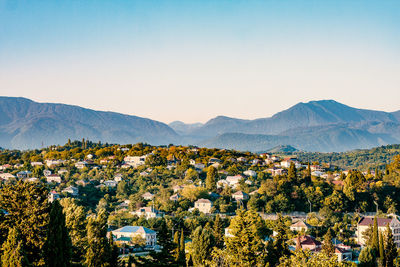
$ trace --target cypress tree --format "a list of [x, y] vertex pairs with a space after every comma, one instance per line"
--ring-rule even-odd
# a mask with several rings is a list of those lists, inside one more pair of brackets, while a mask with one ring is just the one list
[[397, 249], [393, 239], [393, 235], [388, 223], [386, 231], [385, 246], [384, 245], [385, 253], [386, 267], [393, 267], [394, 265], [394, 261], [397, 257]]
[[180, 248], [179, 235], [179, 231], [176, 231], [174, 235], [174, 239], [173, 241], [175, 245], [175, 249], [174, 253], [175, 261], [179, 261], [180, 253]]
[[217, 169], [212, 166], [208, 167], [208, 168], [206, 180], [206, 189], [210, 191], [215, 191], [216, 189], [216, 181], [218, 174]]
[[66, 227], [65, 218], [62, 208], [58, 201], [59, 200], [55, 200], [51, 206], [49, 223], [46, 242], [44, 247], [45, 255], [45, 259], [48, 266], [53, 266], [66, 267], [70, 266], [71, 256], [71, 241]]
[[119, 253], [118, 248], [115, 243], [111, 234], [110, 233], [109, 242], [109, 248], [111, 253], [110, 254], [110, 260], [109, 258], [110, 267], [118, 267], [118, 259]]
[[221, 217], [217, 214], [214, 221], [213, 232], [214, 237], [215, 239], [216, 247], [219, 248], [223, 248], [224, 244], [224, 229], [222, 224]]
[[203, 228], [200, 226], [196, 228], [197, 229], [193, 232], [192, 247], [192, 259], [194, 263], [195, 266], [201, 266], [205, 265], [206, 261], [210, 258], [212, 249], [214, 245], [214, 241], [213, 236], [210, 229], [207, 227]]
[[180, 243], [179, 250], [179, 265], [180, 263], [183, 267], [184, 266], [186, 262], [185, 245], [185, 241], [183, 229], [181, 229]]
[[100, 210], [98, 215], [94, 218], [90, 218], [87, 227], [87, 233], [88, 247], [86, 253], [86, 258], [85, 263], [87, 267], [101, 267], [109, 265], [110, 255], [110, 248], [107, 237], [107, 215], [105, 210]]
[[377, 218], [375, 215], [374, 219], [372, 235], [371, 247], [376, 255], [380, 254], [379, 253], [379, 240], [378, 227]]
[[322, 247], [322, 249], [327, 256], [328, 254], [328, 257], [332, 257], [333, 256], [335, 252], [335, 248], [332, 242], [332, 236], [331, 231], [329, 228], [327, 232], [324, 236], [324, 241]]
[[4, 243], [1, 250], [3, 251], [3, 255], [1, 257], [1, 266], [6, 267], [20, 267], [27, 266], [29, 265], [23, 248], [22, 241], [16, 229], [14, 228], [10, 228], [7, 239]]
[[385, 257], [384, 242], [382, 232], [379, 232], [379, 260], [382, 266], [383, 266], [387, 265], [385, 263]]

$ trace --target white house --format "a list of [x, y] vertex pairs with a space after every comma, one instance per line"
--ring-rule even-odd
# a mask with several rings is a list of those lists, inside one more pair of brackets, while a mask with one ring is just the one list
[[14, 178], [16, 178], [15, 176], [9, 173], [0, 173], [0, 179], [7, 180]]
[[238, 191], [232, 194], [232, 198], [233, 198], [237, 201], [241, 201], [250, 199], [249, 198], [249, 195], [248, 194], [241, 191]]
[[145, 164], [145, 161], [148, 155], [145, 155], [141, 156], [127, 156], [124, 158], [124, 162], [129, 165], [136, 168], [137, 167]]
[[108, 181], [104, 181], [104, 185], [108, 187], [112, 188], [117, 186], [118, 182], [114, 180], [106, 180]]
[[73, 186], [70, 186], [61, 191], [69, 194], [71, 194], [73, 196], [78, 196], [79, 192], [79, 189], [78, 188]]
[[152, 200], [154, 198], [154, 194], [150, 193], [151, 192], [147, 192], [143, 194], [142, 197], [146, 200]]
[[257, 175], [257, 173], [253, 170], [247, 170], [243, 172], [244, 175], [252, 177], [256, 177]]
[[211, 201], [207, 199], [200, 199], [196, 201], [195, 204], [194, 208], [196, 208], [201, 212], [205, 213], [206, 214], [210, 214], [211, 212], [212, 205], [212, 201]]
[[227, 176], [226, 179], [227, 183], [228, 181], [229, 186], [233, 187], [237, 185], [238, 183], [239, 185], [240, 180], [244, 178], [240, 175], [235, 175], [237, 176]]
[[75, 167], [78, 169], [82, 169], [86, 167], [88, 164], [86, 161], [80, 161], [76, 163], [75, 162]]
[[60, 195], [55, 191], [51, 191], [49, 194], [48, 198], [49, 202], [52, 202], [57, 199], [60, 199]]
[[146, 219], [153, 218], [158, 218], [163, 216], [163, 213], [160, 212], [152, 207], [143, 207], [133, 212], [130, 212], [134, 215], [147, 217], [146, 218]]
[[152, 230], [142, 226], [126, 226], [121, 228], [120, 228], [111, 232], [113, 237], [116, 242], [129, 243], [132, 238], [137, 235], [143, 238], [146, 242], [146, 246], [154, 248], [157, 244], [157, 236], [156, 232]]
[[46, 176], [47, 183], [51, 183], [53, 182], [57, 183], [61, 183], [61, 178], [60, 176], [55, 174], [51, 174], [51, 175]]
[[[397, 216], [395, 215], [394, 214], [393, 218], [387, 217], [389, 218], [377, 218], [378, 230], [383, 233], [387, 230], [386, 229], [388, 223], [393, 235], [394, 244], [395, 243], [397, 248], [400, 248], [400, 222]], [[358, 223], [357, 228], [356, 234], [357, 238], [357, 243], [361, 245], [365, 245], [366, 240], [363, 237], [363, 232], [367, 230], [374, 222], [374, 217], [362, 217]]]

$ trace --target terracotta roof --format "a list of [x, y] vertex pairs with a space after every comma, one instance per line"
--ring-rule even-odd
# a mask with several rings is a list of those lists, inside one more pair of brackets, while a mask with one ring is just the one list
[[[366, 226], [373, 225], [374, 221], [374, 218], [372, 217], [364, 217], [359, 221], [358, 225], [362, 226]], [[377, 218], [378, 227], [383, 227], [387, 225], [388, 224], [390, 224], [393, 219], [389, 218]]]
[[200, 199], [195, 202], [197, 203], [211, 203], [211, 201], [207, 199]]
[[314, 237], [306, 235], [305, 236], [301, 236], [300, 239], [300, 244], [303, 245], [313, 245], [317, 246], [321, 245], [321, 242], [317, 240]]

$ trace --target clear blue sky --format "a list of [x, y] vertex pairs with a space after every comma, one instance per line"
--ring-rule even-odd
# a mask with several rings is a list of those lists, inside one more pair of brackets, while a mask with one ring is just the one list
[[394, 111], [400, 108], [400, 1], [337, 0], [329, 1], [252, 0], [238, 1], [208, 0], [156, 1], [145, 0], [81, 1], [30, 1], [0, 0], [0, 95], [28, 97], [40, 102], [59, 102], [147, 117], [166, 122], [181, 120], [188, 122], [204, 121], [218, 115], [246, 118], [266, 117], [301, 101], [333, 99], [355, 107]]

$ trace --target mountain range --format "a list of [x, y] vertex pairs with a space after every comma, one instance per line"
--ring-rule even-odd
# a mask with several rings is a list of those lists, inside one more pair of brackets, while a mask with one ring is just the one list
[[337, 152], [396, 143], [400, 143], [400, 111], [394, 112], [387, 112], [353, 108], [332, 100], [311, 101], [307, 103], [299, 103], [288, 109], [280, 112], [271, 117], [248, 120], [219, 116], [204, 123], [186, 124], [177, 120], [168, 125], [154, 120], [111, 112], [97, 111], [76, 106], [62, 104], [38, 103], [25, 98], [5, 97], [0, 97], [0, 147], [24, 149], [36, 148], [53, 144], [63, 144], [69, 139], [77, 139], [88, 138], [89, 140], [113, 143], [128, 143], [145, 142], [157, 145], [174, 143], [185, 145], [189, 144], [201, 146], [254, 151], [267, 151], [276, 147], [288, 146], [305, 151]]

